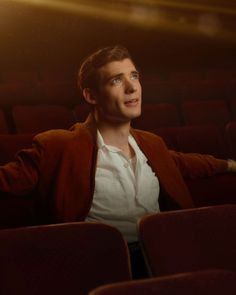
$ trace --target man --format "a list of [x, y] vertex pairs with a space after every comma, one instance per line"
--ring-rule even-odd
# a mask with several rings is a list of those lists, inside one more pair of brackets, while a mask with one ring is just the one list
[[38, 205], [41, 209], [40, 216], [45, 218], [41, 222], [66, 222], [87, 220], [104, 222], [117, 227], [123, 234], [129, 244], [137, 241], [136, 225], [138, 218], [148, 213], [179, 208], [190, 208], [194, 206], [189, 192], [182, 177], [197, 177], [208, 176], [227, 171], [236, 171], [236, 165], [234, 161], [219, 160], [213, 157], [194, 154], [185, 154], [169, 151], [160, 137], [147, 132], [131, 129], [131, 120], [141, 115], [141, 87], [139, 79], [139, 74], [127, 50], [119, 45], [100, 49], [85, 60], [80, 69], [79, 76], [79, 84], [85, 100], [91, 107], [91, 114], [85, 123], [77, 123], [69, 130], [52, 130], [35, 136], [32, 149], [20, 151], [16, 160], [0, 168], [0, 190], [6, 192], [17, 195], [23, 195], [30, 192], [36, 188], [39, 194]]

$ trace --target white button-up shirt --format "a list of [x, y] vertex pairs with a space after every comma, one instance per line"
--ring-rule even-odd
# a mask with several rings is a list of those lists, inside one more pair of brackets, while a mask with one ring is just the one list
[[158, 197], [160, 189], [158, 180], [151, 168], [147, 163], [147, 159], [138, 146], [133, 137], [129, 135], [128, 141], [135, 153], [135, 157], [129, 159], [123, 154], [121, 150], [113, 146], [106, 145], [99, 131], [97, 131], [97, 139], [98, 149], [97, 164], [95, 178], [95, 187], [92, 205], [90, 211], [86, 220], [91, 221], [100, 221], [114, 226], [118, 228], [128, 242], [137, 241], [137, 220], [145, 214], [159, 211]]

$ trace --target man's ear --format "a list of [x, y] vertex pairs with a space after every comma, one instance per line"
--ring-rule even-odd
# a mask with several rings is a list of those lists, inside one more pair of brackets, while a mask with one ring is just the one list
[[84, 90], [83, 88], [83, 93], [84, 99], [85, 99], [87, 103], [94, 105], [98, 104], [97, 103], [96, 96], [94, 92], [94, 91], [89, 88], [85, 88]]

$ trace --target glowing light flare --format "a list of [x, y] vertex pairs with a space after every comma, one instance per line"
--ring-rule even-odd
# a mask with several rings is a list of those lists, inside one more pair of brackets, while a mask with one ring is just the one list
[[[209, 11], [214, 12], [234, 14], [236, 15], [236, 10], [204, 5], [198, 5], [193, 3], [189, 3], [170, 1], [158, 1], [149, 0], [145, 1], [137, 0], [124, 3], [118, 1], [114, 3], [109, 1], [82, 1], [42, 0], [9, 0], [9, 2], [20, 3], [69, 13], [77, 15], [85, 16], [117, 23], [123, 25], [129, 25], [146, 29], [169, 31], [186, 34], [197, 35], [204, 35], [210, 37], [216, 37], [220, 39], [226, 39], [236, 42], [236, 33], [232, 30], [224, 30], [222, 26], [206, 19], [204, 17]], [[192, 14], [194, 11], [195, 22], [188, 17], [188, 12]], [[162, 10], [163, 7], [173, 8], [168, 11], [168, 9]], [[197, 9], [199, 13], [195, 13]]]

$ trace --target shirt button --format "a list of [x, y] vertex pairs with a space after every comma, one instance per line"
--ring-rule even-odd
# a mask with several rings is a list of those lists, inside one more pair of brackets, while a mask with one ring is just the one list
[[128, 168], [129, 166], [128, 162], [127, 164], [126, 162], [124, 165], [125, 168]]

